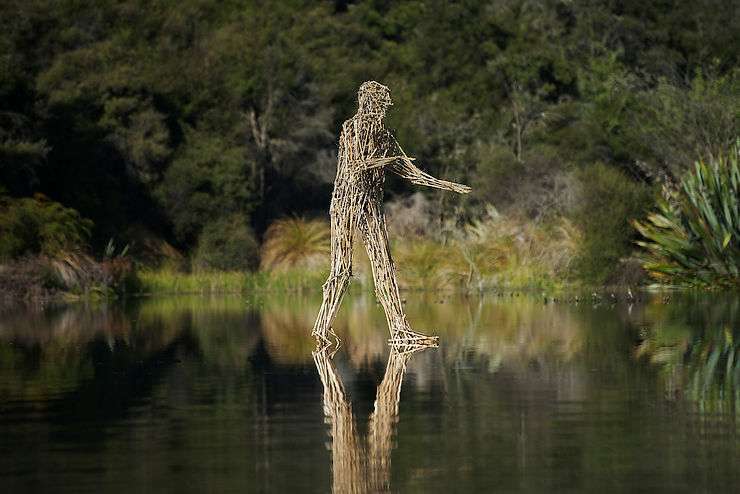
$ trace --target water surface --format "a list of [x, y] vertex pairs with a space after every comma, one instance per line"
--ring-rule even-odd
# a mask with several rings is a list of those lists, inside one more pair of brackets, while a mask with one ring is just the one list
[[316, 351], [309, 334], [320, 300], [312, 296], [206, 297], [156, 298], [112, 306], [80, 306], [39, 311], [11, 311], [0, 314], [0, 484], [3, 492], [392, 492], [726, 492], [735, 490], [740, 475], [740, 444], [737, 411], [740, 404], [739, 301], [737, 296], [654, 295], [638, 303], [545, 304], [539, 297], [408, 295], [407, 313], [415, 329], [441, 336], [440, 347], [407, 355], [389, 354], [384, 314], [372, 297], [357, 294], [347, 297], [335, 328], [344, 343], [335, 354]]

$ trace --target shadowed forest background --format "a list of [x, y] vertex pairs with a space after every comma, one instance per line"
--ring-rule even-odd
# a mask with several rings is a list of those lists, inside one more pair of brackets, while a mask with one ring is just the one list
[[[431, 174], [473, 186], [469, 197], [417, 189], [391, 178], [386, 188], [386, 203], [395, 255], [406, 287], [484, 286], [485, 282], [541, 286], [567, 280], [595, 284], [640, 282], [645, 276], [633, 255], [638, 234], [630, 223], [654, 210], [662, 187], [678, 183], [696, 162], [727, 154], [738, 134], [738, 4], [729, 0], [668, 1], [425, 1], [311, 2], [102, 0], [97, 2], [10, 0], [0, 6], [0, 260], [6, 264], [6, 289], [28, 277], [47, 277], [44, 266], [54, 266], [58, 284], [85, 285], [83, 278], [114, 285], [134, 271], [148, 272], [150, 289], [163, 272], [278, 271], [296, 267], [325, 270], [329, 203], [336, 162], [336, 144], [341, 123], [355, 112], [357, 87], [371, 78], [390, 86], [395, 105], [386, 119], [406, 151]], [[738, 236], [729, 229], [717, 237], [737, 260]]]

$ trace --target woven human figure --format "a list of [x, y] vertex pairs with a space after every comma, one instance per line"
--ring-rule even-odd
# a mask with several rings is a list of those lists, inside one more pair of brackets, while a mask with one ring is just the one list
[[452, 191], [463, 194], [471, 191], [468, 186], [434, 178], [414, 165], [414, 159], [407, 156], [383, 122], [388, 107], [392, 106], [389, 88], [377, 82], [369, 81], [361, 85], [358, 92], [358, 111], [352, 118], [344, 122], [339, 142], [338, 163], [330, 209], [331, 225], [331, 272], [323, 288], [323, 300], [312, 334], [320, 340], [326, 340], [329, 333], [336, 337], [331, 327], [352, 274], [352, 248], [355, 229], [359, 230], [371, 263], [376, 295], [385, 312], [391, 337], [391, 344], [409, 340], [421, 340], [428, 337], [411, 330], [404, 313], [389, 245], [383, 209], [383, 187], [386, 168], [415, 184]]

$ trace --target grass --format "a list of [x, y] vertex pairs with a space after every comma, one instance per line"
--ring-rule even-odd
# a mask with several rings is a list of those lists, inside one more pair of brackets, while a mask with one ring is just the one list
[[278, 272], [269, 272], [265, 271], [251, 272], [205, 272], [185, 273], [167, 270], [146, 270], [138, 273], [141, 294], [202, 294], [241, 293], [255, 291], [297, 291], [310, 289], [318, 291], [326, 278], [326, 272], [301, 269], [295, 269]]
[[[563, 287], [581, 235], [574, 226], [565, 220], [548, 225], [535, 225], [524, 220], [502, 217], [491, 207], [486, 217], [461, 229], [456, 237], [444, 242], [432, 235], [396, 238], [391, 247], [397, 265], [399, 284], [402, 289], [435, 291], [444, 290], [471, 291], [499, 288], [556, 290]], [[328, 272], [329, 243], [328, 226], [319, 221], [294, 218], [279, 222], [269, 230], [262, 252], [262, 268], [255, 272], [201, 272], [185, 273], [169, 270], [143, 271], [138, 274], [142, 293], [202, 294], [308, 290], [320, 291]], [[370, 267], [358, 235], [355, 245], [352, 287], [372, 290], [373, 285]]]
[[290, 269], [298, 267], [313, 267], [323, 264], [330, 251], [330, 232], [329, 225], [323, 221], [315, 219], [311, 220], [296, 217], [280, 219], [272, 223], [265, 234], [265, 238], [261, 251], [261, 269], [272, 271]]
[[[553, 292], [563, 288], [570, 263], [578, 243], [578, 231], [565, 221], [547, 226], [538, 226], [523, 220], [502, 217], [492, 209], [485, 218], [467, 226], [446, 242], [431, 234], [410, 236], [396, 235], [391, 248], [397, 264], [400, 288], [409, 290], [466, 292], [502, 288], [509, 290], [532, 289]], [[100, 263], [88, 263], [95, 268], [79, 268], [80, 259], [68, 256], [54, 264], [55, 278], [63, 279], [61, 289], [72, 294], [91, 295], [94, 290], [71, 290], [75, 287], [95, 284], [75, 281], [84, 274], [97, 273], [104, 285], [119, 289], [111, 293], [147, 295], [166, 294], [235, 294], [306, 291], [319, 294], [328, 274], [329, 250], [328, 226], [317, 220], [294, 219], [281, 221], [270, 233], [262, 249], [263, 267], [256, 271], [219, 271], [197, 270], [186, 272], [173, 267], [132, 269], [132, 263], [126, 259], [107, 259]], [[352, 290], [374, 291], [370, 265], [359, 237], [355, 241]], [[125, 260], [127, 269], [118, 269]]]
[[566, 283], [580, 240], [580, 232], [565, 219], [546, 225], [535, 224], [529, 221], [499, 215], [493, 208], [489, 208], [486, 217], [468, 225], [452, 240], [444, 243], [432, 238], [404, 239], [394, 244], [394, 256], [398, 259], [400, 282], [403, 287], [419, 289], [448, 289], [470, 291], [498, 288], [523, 289], [555, 289]]

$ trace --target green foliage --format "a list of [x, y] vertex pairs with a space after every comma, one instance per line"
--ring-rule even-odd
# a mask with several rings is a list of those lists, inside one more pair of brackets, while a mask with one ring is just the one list
[[477, 290], [506, 287], [515, 288], [552, 288], [567, 277], [581, 240], [581, 234], [568, 220], [562, 219], [556, 222], [537, 224], [524, 218], [503, 216], [489, 206], [486, 216], [465, 226], [452, 241], [444, 243], [428, 235], [415, 238], [403, 238], [395, 242], [393, 248], [398, 260], [400, 282], [405, 288], [428, 289], [448, 288], [467, 290]]
[[54, 256], [66, 251], [78, 250], [86, 245], [93, 225], [91, 221], [81, 217], [77, 211], [50, 200], [40, 193], [31, 198], [14, 199], [0, 196], [0, 260], [14, 259], [26, 255], [41, 255]]
[[711, 66], [709, 73], [705, 74], [699, 69], [688, 82], [671, 80], [663, 77], [653, 86], [637, 93], [635, 109], [628, 115], [628, 124], [624, 129], [624, 140], [634, 154], [644, 161], [643, 167], [648, 174], [661, 175], [665, 173], [672, 177], [680, 177], [697, 158], [705, 159], [723, 152], [734, 144], [738, 127], [738, 96], [740, 92], [740, 79], [738, 70], [720, 76], [712, 75], [716, 70]]
[[196, 244], [201, 230], [215, 218], [223, 218], [235, 214], [252, 212], [254, 205], [250, 191], [250, 184], [244, 161], [244, 150], [236, 146], [232, 147], [227, 141], [219, 137], [194, 131], [188, 131], [180, 151], [165, 173], [164, 180], [157, 189], [157, 194], [161, 203], [166, 209], [174, 227], [174, 232], [178, 240], [185, 245]]
[[31, 134], [26, 116], [9, 112], [4, 114], [0, 111], [0, 184], [5, 185], [10, 192], [17, 194], [28, 194], [38, 184], [38, 170], [42, 165], [49, 150], [44, 139], [35, 140]]
[[[505, 286], [517, 288], [529, 287], [550, 288], [566, 278], [580, 242], [580, 233], [567, 219], [545, 225], [537, 225], [525, 219], [505, 217], [489, 206], [487, 216], [458, 230], [453, 238], [444, 241], [432, 231], [416, 230], [397, 223], [407, 219], [408, 210], [395, 212], [390, 225], [391, 230], [406, 228], [406, 234], [394, 236], [391, 248], [398, 267], [399, 284], [402, 288], [420, 290], [479, 290]], [[322, 221], [292, 218], [277, 221], [269, 227], [262, 249], [262, 273], [272, 286], [279, 285], [282, 278], [300, 273], [317, 280], [316, 288], [324, 284], [321, 275], [328, 269], [329, 225]], [[365, 249], [356, 237], [353, 260], [353, 279], [364, 287], [373, 288], [372, 275]]]
[[399, 283], [403, 284], [405, 288], [420, 289], [442, 289], [452, 287], [448, 275], [451, 268], [458, 268], [457, 263], [459, 256], [454, 256], [455, 252], [453, 249], [447, 249], [442, 244], [431, 239], [421, 238], [408, 243], [394, 242], [394, 248], [399, 266]]
[[168, 270], [145, 270], [138, 273], [139, 284], [138, 289], [141, 293], [154, 294], [183, 294], [250, 293], [256, 291], [289, 291], [318, 290], [325, 280], [327, 274], [325, 270], [305, 269], [297, 269], [268, 272], [262, 271], [254, 272], [234, 271], [185, 273]]
[[584, 280], [597, 283], [607, 282], [617, 269], [620, 261], [631, 252], [634, 233], [629, 223], [630, 219], [641, 216], [649, 206], [651, 201], [650, 189], [644, 185], [636, 184], [619, 171], [602, 164], [597, 164], [577, 172], [577, 177], [580, 184], [580, 192], [575, 210], [573, 214], [574, 220], [583, 232], [583, 239], [575, 266], [577, 272]]
[[238, 215], [214, 221], [206, 225], [199, 236], [197, 249], [193, 258], [194, 267], [199, 270], [244, 271], [253, 270], [259, 266], [259, 246], [250, 227], [246, 223], [243, 217]]
[[[45, 0], [9, 0], [0, 5], [0, 183], [13, 197], [29, 197], [38, 191], [95, 222], [89, 240], [99, 252], [111, 236], [131, 244], [139, 227], [186, 256], [195, 257], [205, 227], [236, 215], [243, 217], [260, 237], [275, 219], [327, 210], [336, 157], [336, 137], [341, 122], [356, 110], [356, 89], [363, 80], [379, 79], [391, 86], [397, 110], [388, 117], [401, 143], [430, 173], [474, 185], [467, 197], [425, 191], [439, 216], [434, 223], [462, 225], [480, 218], [489, 202], [505, 215], [554, 225], [573, 212], [572, 199], [581, 183], [573, 172], [602, 162], [632, 185], [683, 174], [695, 156], [707, 157], [736, 136], [738, 97], [738, 56], [733, 1], [666, 2], [502, 1], [309, 2], [301, 0], [270, 3], [242, 0], [216, 3], [199, 0], [163, 0], [154, 7], [144, 1], [52, 2]], [[617, 249], [592, 261], [598, 266], [624, 253], [623, 233], [606, 230], [626, 223], [626, 216], [603, 224], [604, 245], [618, 236]], [[408, 185], [389, 179], [389, 195], [408, 193]], [[589, 264], [587, 251], [599, 254], [600, 248], [585, 248], [581, 266]], [[607, 276], [600, 268], [588, 269], [591, 277]], [[633, 214], [631, 210], [616, 207], [615, 214]]]
[[637, 242], [644, 250], [642, 258], [645, 267], [656, 279], [673, 284], [695, 286], [740, 286], [740, 168], [738, 164], [738, 154], [740, 147], [739, 141], [728, 153], [717, 156], [707, 161], [697, 161], [693, 170], [685, 175], [675, 191], [664, 187], [664, 196], [658, 200], [658, 211], [647, 216], [646, 221], [634, 221], [633, 225], [645, 239]]
[[141, 292], [152, 294], [199, 293], [241, 293], [245, 288], [249, 273], [239, 272], [210, 272], [184, 273], [168, 270], [143, 270], [138, 274], [141, 281]]
[[154, 183], [160, 178], [162, 169], [172, 151], [169, 146], [170, 136], [170, 131], [166, 124], [165, 116], [154, 107], [150, 101], [143, 101], [139, 98], [122, 96], [124, 97], [108, 97], [103, 104], [103, 114], [100, 120], [100, 124], [107, 132], [107, 139], [125, 158], [130, 175], [147, 185]]

